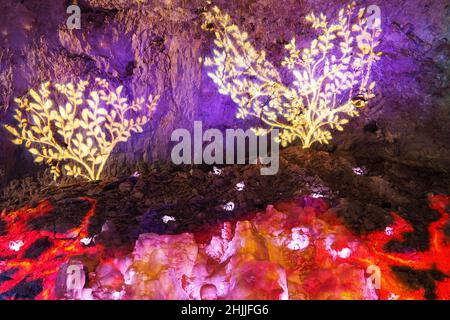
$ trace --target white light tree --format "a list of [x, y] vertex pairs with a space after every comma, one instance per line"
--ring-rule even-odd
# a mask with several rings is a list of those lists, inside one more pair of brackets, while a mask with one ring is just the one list
[[105, 79], [96, 79], [94, 85], [82, 80], [76, 83], [58, 84], [51, 86], [50, 82], [44, 83], [37, 91], [30, 89], [28, 96], [15, 100], [20, 105], [15, 111], [16, 126], [6, 125], [6, 129], [14, 136], [13, 144], [23, 144], [34, 157], [35, 162], [48, 164], [55, 179], [63, 173], [69, 176], [82, 177], [88, 180], [99, 180], [102, 172], [111, 152], [119, 142], [126, 142], [133, 132], [141, 133], [144, 125], [148, 122], [155, 108], [159, 97], [150, 96], [146, 102], [142, 97], [130, 102], [123, 95], [123, 86], [113, 88]]
[[285, 146], [299, 138], [304, 148], [309, 148], [315, 142], [328, 144], [332, 137], [330, 130], [335, 129], [342, 131], [349, 118], [360, 115], [358, 108], [365, 106], [374, 95], [375, 82], [369, 82], [373, 64], [380, 59], [381, 53], [375, 51], [381, 31], [380, 23], [369, 23], [363, 8], [355, 15], [355, 3], [339, 11], [337, 23], [330, 23], [324, 14], [309, 14], [306, 19], [318, 33], [317, 38], [313, 40], [308, 48], [298, 50], [295, 37], [286, 47], [288, 53], [281, 64], [291, 71], [295, 80], [290, 86], [284, 83], [276, 67], [268, 61], [264, 51], [257, 51], [248, 40], [248, 34], [239, 30], [238, 26], [232, 23], [230, 16], [222, 13], [216, 6], [206, 13], [202, 28], [215, 33], [213, 56], [205, 59], [205, 65], [213, 69], [207, 74], [217, 85], [221, 94], [229, 95], [238, 106], [237, 118], [257, 117], [262, 122], [261, 127], [253, 128], [258, 135], [266, 134], [275, 128], [280, 130], [280, 142]]

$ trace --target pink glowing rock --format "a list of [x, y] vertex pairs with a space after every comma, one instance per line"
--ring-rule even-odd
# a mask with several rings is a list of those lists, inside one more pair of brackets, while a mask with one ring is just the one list
[[[97, 270], [101, 280], [101, 288], [94, 288], [93, 295], [98, 297], [100, 291], [104, 298], [149, 299], [190, 299], [199, 300], [234, 299], [377, 299], [376, 292], [368, 287], [363, 267], [355, 262], [354, 255], [361, 250], [354, 237], [328, 213], [329, 209], [321, 199], [309, 199], [298, 202], [282, 203], [276, 206], [268, 206], [266, 211], [257, 214], [253, 219], [224, 224], [208, 236], [199, 236], [197, 243], [193, 234], [169, 235], [144, 234], [139, 237], [132, 255], [112, 262], [115, 267], [108, 265], [103, 266]], [[117, 271], [122, 274], [118, 283], [123, 285], [124, 290], [120, 291], [121, 286], [116, 284]]]
[[220, 237], [216, 236], [212, 237], [210, 244], [205, 247], [205, 251], [208, 256], [219, 262], [223, 262], [227, 258], [226, 255], [231, 243], [232, 236], [231, 224], [227, 222], [222, 225]]
[[[191, 277], [184, 277], [182, 284], [190, 299], [198, 300], [209, 299], [213, 298], [210, 294], [214, 291], [217, 298], [223, 298], [228, 293], [229, 283], [229, 277], [226, 271], [227, 263], [220, 263], [212, 259], [204, 253], [200, 251]], [[215, 286], [215, 290], [211, 288], [207, 286]], [[204, 288], [205, 285], [208, 287]]]
[[176, 276], [173, 269], [160, 270], [156, 273], [152, 272], [151, 265], [141, 266], [134, 278], [134, 282], [129, 286], [127, 286], [125, 298], [129, 299], [148, 300], [183, 300], [190, 299], [181, 286], [181, 282]]
[[234, 300], [271, 300], [288, 299], [288, 293], [285, 270], [278, 265], [278, 264], [267, 261], [257, 261], [255, 260], [242, 263], [238, 265], [230, 271], [230, 288], [226, 298]]
[[144, 234], [139, 237], [133, 253], [134, 261], [126, 272], [127, 288], [126, 293], [126, 297], [130, 299], [167, 299], [176, 300], [189, 298], [187, 294], [183, 289], [181, 279], [186, 276], [191, 276], [198, 252], [198, 248], [196, 243], [192, 234], [170, 235]]
[[102, 263], [97, 267], [95, 271], [96, 277], [96, 282], [103, 287], [107, 287], [116, 290], [121, 290], [124, 283], [124, 279], [120, 271], [115, 264], [111, 263]]
[[229, 247], [230, 242], [226, 240], [219, 237], [213, 236], [210, 243], [205, 249], [207, 255], [213, 259], [219, 262], [222, 262], [224, 257], [226, 257], [226, 254]]
[[211, 284], [206, 284], [202, 286], [200, 290], [200, 296], [201, 300], [217, 300], [217, 289], [215, 285]]
[[183, 275], [191, 275], [198, 252], [198, 248], [196, 243], [192, 234], [185, 233], [180, 235], [168, 235], [146, 234], [142, 234], [137, 241], [134, 251], [134, 260], [144, 262], [152, 266], [153, 270], [159, 270], [172, 269], [176, 277], [180, 280]]
[[235, 257], [238, 257], [244, 255], [248, 255], [252, 256], [255, 260], [269, 260], [269, 254], [266, 245], [266, 241], [263, 236], [259, 234], [254, 224], [249, 221], [240, 221], [236, 223], [236, 227], [235, 234], [232, 240], [230, 245], [229, 254]]

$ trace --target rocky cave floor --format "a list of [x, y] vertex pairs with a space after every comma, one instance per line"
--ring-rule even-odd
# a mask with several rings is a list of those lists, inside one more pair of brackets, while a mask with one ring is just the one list
[[[427, 226], [439, 217], [428, 205], [427, 195], [432, 194], [450, 194], [450, 177], [442, 172], [434, 172], [427, 168], [413, 167], [374, 157], [357, 160], [348, 154], [335, 154], [323, 151], [303, 150], [297, 147], [291, 147], [281, 151], [280, 170], [276, 176], [261, 176], [259, 165], [237, 165], [217, 167], [222, 169], [221, 174], [214, 174], [212, 166], [176, 166], [169, 163], [158, 163], [142, 169], [137, 175], [110, 178], [95, 182], [82, 182], [64, 185], [41, 185], [32, 179], [16, 180], [3, 190], [0, 206], [2, 210], [16, 210], [27, 205], [32, 206], [45, 199], [49, 199], [56, 209], [55, 213], [37, 221], [31, 221], [31, 227], [60, 231], [79, 225], [86, 211], [77, 198], [87, 196], [97, 200], [96, 216], [91, 220], [89, 231], [92, 235], [97, 234], [105, 222], [109, 221], [116, 228], [123, 243], [133, 243], [139, 234], [149, 232], [161, 234], [175, 234], [194, 231], [225, 221], [239, 219], [250, 213], [264, 209], [270, 204], [309, 194], [327, 199], [350, 230], [358, 235], [385, 228], [392, 222], [391, 211], [397, 212], [414, 226], [417, 232], [410, 235], [404, 245], [425, 251], [428, 242]], [[236, 205], [232, 212], [225, 211], [223, 206], [230, 201]], [[163, 223], [162, 219], [165, 215], [175, 217], [176, 222]], [[235, 186], [240, 182], [244, 182], [245, 186], [243, 192], [237, 192]], [[450, 237], [450, 224], [444, 231]], [[359, 175], [352, 171], [357, 168], [363, 171]], [[391, 250], [402, 250], [393, 246]]]
[[[414, 232], [406, 234], [404, 242], [392, 241], [385, 248], [387, 252], [401, 252], [413, 248], [419, 251], [427, 251], [429, 244], [428, 225], [439, 218], [439, 214], [428, 207], [428, 194], [449, 194], [450, 179], [447, 174], [407, 165], [373, 156], [357, 159], [349, 154], [339, 154], [314, 150], [303, 150], [298, 147], [290, 147], [281, 151], [279, 174], [272, 176], [260, 176], [259, 165], [243, 165], [223, 166], [221, 174], [214, 174], [212, 166], [176, 166], [169, 163], [159, 163], [140, 169], [138, 175], [118, 177], [96, 182], [83, 182], [67, 185], [41, 185], [31, 179], [13, 181], [3, 192], [0, 207], [4, 213], [27, 206], [36, 206], [41, 200], [48, 199], [55, 209], [53, 213], [28, 221], [29, 230], [44, 230], [62, 233], [79, 225], [91, 205], [79, 197], [94, 198], [97, 202], [95, 214], [89, 222], [89, 236], [98, 235], [106, 222], [113, 236], [95, 239], [109, 248], [127, 247], [131, 250], [139, 235], [144, 233], [173, 234], [203, 230], [216, 226], [221, 222], [239, 220], [264, 209], [268, 205], [306, 195], [323, 197], [327, 200], [350, 231], [357, 235], [384, 229], [392, 223], [392, 212], [397, 212], [414, 227]], [[236, 205], [233, 211], [224, 211], [224, 205], [231, 201]], [[246, 187], [238, 192], [235, 185], [243, 181]], [[163, 222], [162, 216], [174, 217], [175, 221]], [[446, 236], [450, 238], [450, 223], [444, 229]], [[0, 236], [5, 232], [4, 223], [0, 221]], [[35, 252], [42, 251], [41, 244], [36, 243]], [[355, 174], [354, 168], [360, 168], [362, 174]]]

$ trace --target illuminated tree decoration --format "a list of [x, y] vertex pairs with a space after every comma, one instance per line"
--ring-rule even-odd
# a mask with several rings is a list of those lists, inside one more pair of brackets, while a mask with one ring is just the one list
[[[89, 82], [81, 80], [77, 83], [57, 84], [52, 86], [49, 82], [42, 84], [38, 91], [31, 89], [28, 96], [15, 100], [19, 105], [14, 116], [18, 123], [17, 127], [6, 125], [6, 129], [15, 136], [13, 143], [18, 144], [24, 144], [37, 163], [46, 162], [51, 168], [51, 172], [55, 179], [61, 175], [61, 166], [65, 175], [85, 178], [89, 180], [99, 180], [107, 160], [117, 143], [127, 141], [132, 132], [142, 133], [143, 127], [150, 119], [159, 97], [150, 96], [146, 104], [143, 98], [139, 98], [129, 104], [128, 99], [122, 96], [123, 87], [111, 88], [107, 81], [97, 78], [93, 86], [96, 90], [87, 90]], [[138, 115], [144, 110], [144, 115]]]
[[326, 144], [332, 139], [330, 129], [343, 130], [343, 126], [349, 122], [348, 118], [360, 115], [358, 109], [365, 106], [374, 95], [375, 82], [368, 83], [374, 62], [380, 60], [381, 52], [375, 52], [381, 32], [380, 23], [370, 23], [365, 16], [365, 9], [361, 9], [355, 16], [355, 3], [339, 11], [337, 24], [331, 24], [325, 15], [309, 14], [306, 19], [318, 33], [318, 37], [312, 41], [309, 48], [297, 49], [295, 37], [286, 47], [288, 54], [281, 64], [291, 71], [294, 80], [291, 86], [286, 86], [276, 68], [267, 60], [265, 51], [257, 51], [248, 40], [248, 33], [240, 31], [237, 25], [232, 24], [230, 16], [223, 13], [216, 7], [205, 13], [205, 20], [202, 27], [215, 33], [213, 56], [205, 59], [205, 65], [214, 68], [208, 75], [217, 85], [221, 94], [229, 95], [238, 106], [237, 118], [243, 119], [252, 116], [260, 119], [267, 129], [260, 127], [252, 129], [259, 135], [265, 134], [276, 128], [280, 130], [280, 142], [285, 146], [299, 138], [304, 148], [308, 148], [315, 142]]

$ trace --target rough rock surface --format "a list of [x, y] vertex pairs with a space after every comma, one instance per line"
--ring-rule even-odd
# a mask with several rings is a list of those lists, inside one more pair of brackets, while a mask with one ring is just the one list
[[[0, 210], [16, 210], [26, 205], [33, 205], [48, 198], [59, 210], [32, 223], [37, 228], [44, 228], [61, 232], [80, 222], [86, 206], [78, 197], [90, 197], [97, 201], [96, 215], [91, 219], [89, 229], [91, 236], [98, 233], [108, 220], [119, 236], [115, 240], [132, 245], [141, 233], [176, 234], [198, 230], [263, 209], [268, 205], [295, 197], [309, 195], [326, 198], [331, 202], [349, 229], [358, 234], [363, 234], [383, 229], [392, 222], [391, 212], [396, 211], [413, 224], [417, 232], [407, 235], [405, 245], [426, 251], [428, 244], [428, 224], [437, 219], [436, 213], [428, 207], [428, 195], [433, 194], [449, 194], [450, 178], [447, 174], [424, 170], [395, 162], [375, 160], [369, 157], [355, 159], [352, 155], [345, 153], [306, 150], [296, 147], [289, 147], [281, 153], [279, 174], [272, 176], [260, 176], [260, 166], [251, 165], [247, 166], [237, 165], [224, 167], [220, 175], [214, 173], [212, 166], [176, 166], [170, 163], [162, 163], [141, 167], [139, 176], [128, 175], [97, 182], [81, 182], [69, 185], [43, 184], [34, 179], [16, 180], [3, 190], [0, 200]], [[224, 207], [229, 202], [233, 202], [234, 210], [226, 211]], [[393, 245], [389, 250], [402, 251], [402, 245]], [[245, 184], [240, 192], [237, 187], [240, 182]], [[164, 221], [164, 216], [176, 219]], [[0, 234], [2, 229], [0, 219]]]
[[[140, 96], [155, 91], [162, 95], [154, 122], [146, 128], [145, 133], [118, 147], [109, 164], [106, 173], [113, 175], [123, 167], [135, 167], [139, 161], [149, 162], [169, 157], [170, 135], [173, 129], [181, 127], [191, 128], [194, 120], [203, 120], [206, 127], [245, 127], [245, 123], [234, 119], [235, 106], [228, 98], [220, 95], [206, 74], [201, 58], [210, 53], [212, 37], [200, 29], [200, 14], [207, 6], [204, 1], [161, 0], [155, 1], [119, 0], [115, 1], [93, 0], [78, 1], [82, 11], [82, 30], [68, 31], [65, 26], [67, 1], [39, 0], [3, 1], [0, 5], [2, 15], [0, 19], [0, 100], [3, 105], [1, 116], [2, 123], [11, 122], [11, 111], [14, 107], [13, 98], [22, 95], [30, 88], [45, 80], [65, 81], [82, 76], [102, 76], [114, 83], [123, 83], [129, 96]], [[416, 0], [382, 1], [377, 2], [382, 11], [383, 42], [380, 49], [386, 53], [374, 72], [374, 78], [378, 83], [377, 99], [364, 113], [362, 117], [354, 120], [344, 133], [338, 135], [330, 149], [345, 150], [364, 157], [372, 156], [417, 167], [446, 172], [450, 165], [449, 86], [450, 58], [449, 4], [444, 0], [425, 2]], [[310, 27], [305, 24], [304, 16], [312, 10], [321, 11], [332, 17], [347, 1], [284, 1], [262, 0], [228, 1], [212, 1], [230, 14], [236, 23], [246, 30], [258, 48], [264, 48], [275, 65], [279, 66], [284, 53], [283, 45], [295, 35], [305, 44], [311, 37]], [[43, 168], [33, 165], [31, 157], [23, 147], [11, 145], [6, 134], [2, 134], [0, 139], [0, 160], [1, 182], [35, 173]], [[373, 1], [360, 1], [360, 5], [369, 6]]]

